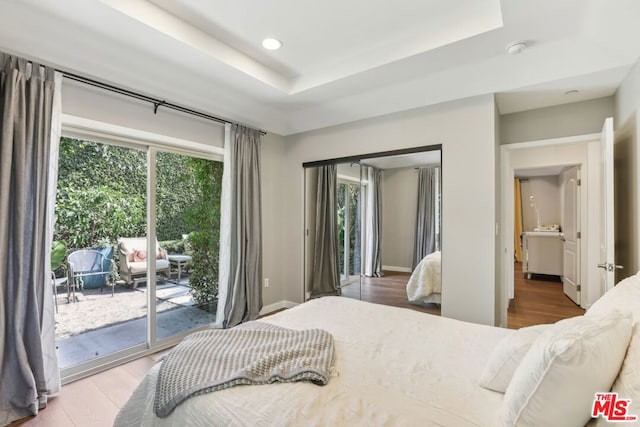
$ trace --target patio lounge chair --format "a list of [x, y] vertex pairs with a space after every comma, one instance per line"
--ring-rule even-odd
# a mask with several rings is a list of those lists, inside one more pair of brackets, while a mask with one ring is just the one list
[[[120, 263], [120, 276], [129, 284], [133, 284], [135, 289], [139, 280], [146, 278], [147, 272], [147, 237], [140, 238], [119, 238], [118, 243]], [[170, 264], [167, 258], [167, 252], [158, 245], [156, 240], [157, 253], [155, 258], [156, 266], [156, 273], [165, 275], [168, 279], [170, 272]]]

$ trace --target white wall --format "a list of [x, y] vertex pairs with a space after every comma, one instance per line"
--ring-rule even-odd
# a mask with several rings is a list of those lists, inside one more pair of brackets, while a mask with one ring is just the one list
[[268, 132], [262, 139], [261, 161], [262, 221], [263, 236], [263, 278], [269, 278], [270, 286], [266, 289], [263, 285], [263, 305], [268, 305], [280, 302], [284, 299], [285, 277], [281, 267], [282, 259], [282, 247], [283, 243], [281, 213], [283, 196], [288, 187], [282, 185], [281, 176], [281, 160], [284, 155], [285, 147], [284, 137]]
[[[442, 246], [443, 255], [442, 270], [443, 282], [442, 315], [468, 321], [494, 325], [495, 284], [494, 241], [495, 219], [495, 112], [493, 95], [486, 95], [425, 108], [418, 109], [285, 137], [285, 154], [282, 166], [282, 185], [286, 187], [280, 205], [283, 243], [280, 267], [286, 273], [284, 299], [296, 302], [302, 301], [303, 284], [303, 162], [410, 147], [442, 144], [443, 199]], [[469, 215], [469, 206], [473, 206], [474, 215]]]
[[640, 105], [640, 60], [638, 60], [617, 90], [614, 96], [615, 124], [616, 129], [624, 125], [632, 116], [636, 114]]
[[383, 171], [382, 192], [382, 246], [381, 250], [383, 270], [411, 271], [414, 248], [415, 228], [417, 212], [418, 171], [412, 168], [407, 169], [387, 169]]
[[600, 132], [605, 119], [614, 115], [614, 97], [606, 97], [592, 100], [561, 105], [502, 115], [500, 121], [501, 144], [557, 138], [595, 133]]
[[615, 114], [614, 118], [615, 136], [614, 152], [615, 218], [615, 263], [624, 266], [623, 270], [616, 270], [616, 281], [635, 274], [640, 268], [640, 227], [639, 223], [640, 213], [640, 172], [640, 151], [638, 147], [638, 138], [640, 134], [640, 61], [638, 61], [615, 93]]
[[494, 170], [495, 190], [495, 201], [494, 206], [496, 230], [494, 241], [494, 266], [496, 277], [496, 284], [494, 294], [494, 308], [495, 326], [507, 327], [507, 306], [502, 304], [506, 285], [505, 278], [507, 269], [504, 264], [505, 258], [503, 255], [505, 249], [502, 243], [502, 236], [505, 232], [502, 228], [502, 206], [503, 198], [501, 188], [501, 172], [502, 153], [500, 148], [501, 142], [501, 117], [499, 113], [497, 103], [495, 103], [494, 110], [494, 127], [495, 131], [494, 140], [494, 150], [495, 166]]
[[160, 107], [157, 114], [153, 114], [153, 105], [149, 103], [82, 84], [63, 79], [62, 98], [62, 105], [63, 113], [75, 116], [168, 136], [219, 147], [224, 146], [224, 125], [219, 123]]
[[547, 176], [533, 177], [521, 180], [522, 205], [523, 221], [523, 231], [533, 231], [537, 226], [537, 221], [535, 209], [530, 204], [530, 196], [534, 196], [536, 206], [539, 212], [540, 220], [540, 224], [558, 224], [562, 225], [561, 208], [561, 197], [559, 175]]

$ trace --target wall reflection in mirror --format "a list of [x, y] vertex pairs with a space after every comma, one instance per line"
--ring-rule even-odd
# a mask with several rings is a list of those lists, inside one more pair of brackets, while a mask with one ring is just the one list
[[372, 302], [419, 309], [439, 314], [442, 293], [441, 270], [441, 230], [442, 170], [440, 146], [421, 148], [410, 153], [378, 153], [328, 161], [311, 162], [305, 165], [305, 299], [331, 295], [340, 295]]

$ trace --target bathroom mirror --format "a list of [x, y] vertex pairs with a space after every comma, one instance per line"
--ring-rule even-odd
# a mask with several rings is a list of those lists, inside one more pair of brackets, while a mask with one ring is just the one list
[[441, 222], [442, 178], [441, 145], [371, 154], [305, 163], [305, 266], [305, 299], [331, 295], [340, 295], [372, 302], [411, 308], [438, 314], [440, 310], [442, 288], [441, 275]]

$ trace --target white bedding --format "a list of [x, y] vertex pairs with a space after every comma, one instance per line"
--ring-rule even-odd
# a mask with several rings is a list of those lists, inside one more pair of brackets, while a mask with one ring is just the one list
[[334, 335], [336, 350], [335, 376], [323, 387], [307, 383], [281, 384], [258, 386], [240, 386], [192, 398], [183, 403], [167, 418], [157, 418], [152, 411], [154, 388], [159, 366], [153, 368], [118, 415], [115, 425], [172, 426], [200, 425], [279, 426], [289, 425], [376, 426], [492, 426], [503, 397], [502, 394], [483, 389], [478, 384], [478, 379], [492, 350], [500, 340], [514, 331], [457, 321], [410, 310], [374, 304], [341, 297], [326, 297], [311, 301], [260, 320], [293, 329], [322, 328]]
[[411, 275], [406, 287], [408, 302], [415, 304], [422, 304], [435, 302], [440, 303], [440, 296], [442, 288], [441, 277], [441, 251], [436, 251], [424, 257], [416, 267]]

